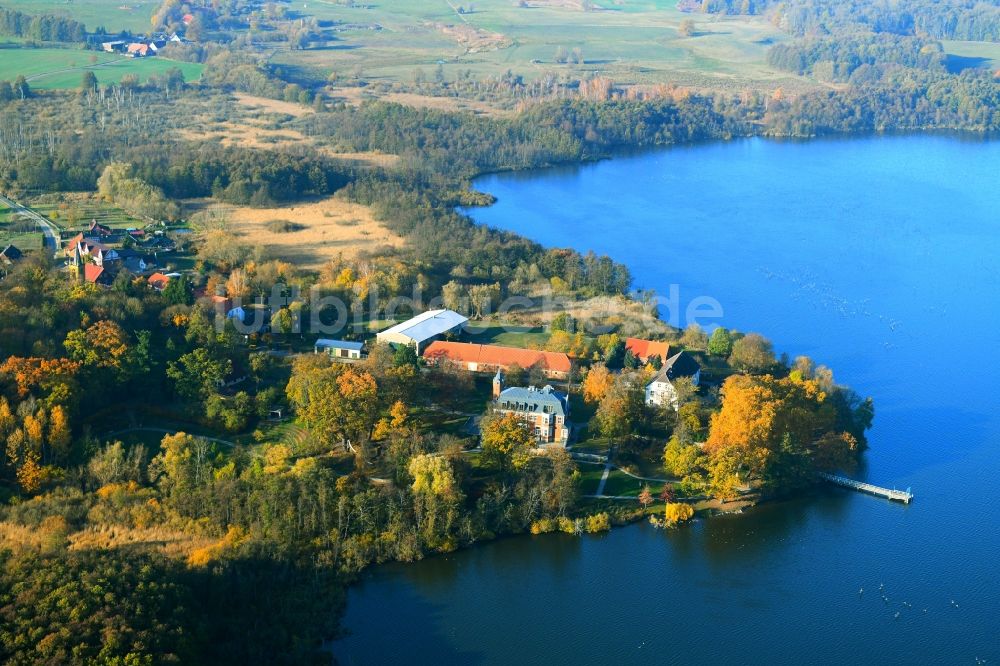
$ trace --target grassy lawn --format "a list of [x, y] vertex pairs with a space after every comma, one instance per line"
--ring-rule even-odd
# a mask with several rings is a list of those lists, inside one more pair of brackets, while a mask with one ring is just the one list
[[491, 344], [503, 346], [523, 348], [541, 348], [550, 336], [542, 327], [529, 327], [485, 322], [469, 323], [466, 328], [466, 332], [462, 337], [462, 341], [478, 344]]
[[12, 223], [16, 221], [14, 216], [11, 215], [10, 209], [0, 206], [0, 250], [11, 243], [21, 250], [38, 250], [43, 248], [44, 244], [44, 235], [39, 231], [29, 231], [19, 227], [16, 231], [12, 227]]
[[13, 80], [19, 75], [24, 75], [33, 89], [63, 89], [79, 87], [84, 70], [92, 70], [101, 84], [117, 83], [125, 75], [134, 74], [143, 82], [174, 67], [180, 68], [187, 81], [198, 80], [204, 65], [193, 63], [187, 63], [156, 57], [138, 59], [123, 57], [119, 55], [87, 50], [50, 48], [4, 48], [0, 54], [0, 80]]
[[[696, 17], [697, 35], [683, 38], [677, 31], [681, 21], [692, 16], [675, 10], [675, 0], [652, 0], [641, 3], [602, 0], [594, 12], [571, 7], [530, 3], [523, 7], [510, 0], [481, 0], [475, 3], [475, 11], [460, 15], [452, 8], [458, 3], [430, 3], [423, 0], [395, 0], [391, 3], [359, 3], [352, 8], [330, 0], [309, 3], [302, 13], [341, 24], [327, 33], [329, 41], [312, 49], [276, 52], [273, 62], [299, 68], [302, 73], [324, 78], [332, 71], [347, 74], [360, 67], [368, 80], [412, 82], [415, 68], [423, 68], [428, 76], [441, 63], [446, 79], [454, 79], [459, 70], [470, 70], [475, 79], [501, 74], [509, 68], [529, 80], [550, 73], [579, 75], [596, 71], [624, 84], [644, 84], [671, 81], [686, 85], [741, 85], [750, 80], [771, 88], [778, 82], [796, 79], [767, 67], [766, 54], [771, 44], [789, 39], [761, 17]], [[568, 52], [582, 48], [583, 64], [556, 63], [554, 54], [560, 46]]]
[[68, 17], [84, 23], [87, 29], [92, 32], [99, 27], [104, 27], [108, 33], [116, 33], [122, 30], [128, 30], [141, 33], [149, 30], [152, 15], [161, 3], [156, 0], [75, 0], [71, 2], [57, 2], [53, 0], [15, 0], [4, 5], [29, 14], [50, 14]]
[[579, 488], [582, 495], [591, 495], [596, 493], [604, 469], [604, 465], [600, 464], [578, 463], [578, 468], [580, 472]]

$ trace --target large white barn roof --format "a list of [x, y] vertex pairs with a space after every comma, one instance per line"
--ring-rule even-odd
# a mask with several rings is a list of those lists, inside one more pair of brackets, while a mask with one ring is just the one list
[[467, 323], [468, 319], [460, 314], [451, 310], [440, 309], [425, 312], [381, 332], [379, 336], [396, 334], [405, 336], [419, 344], [425, 341], [453, 330]]

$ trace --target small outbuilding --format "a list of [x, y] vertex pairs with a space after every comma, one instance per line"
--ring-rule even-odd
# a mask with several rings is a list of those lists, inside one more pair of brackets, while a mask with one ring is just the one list
[[363, 350], [363, 342], [337, 340], [331, 339], [318, 339], [315, 344], [314, 349], [316, 354], [323, 353], [328, 353], [333, 359], [361, 359]]

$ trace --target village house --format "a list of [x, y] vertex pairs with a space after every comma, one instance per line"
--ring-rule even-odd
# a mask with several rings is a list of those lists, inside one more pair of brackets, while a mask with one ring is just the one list
[[495, 411], [502, 415], [515, 414], [532, 428], [537, 441], [541, 444], [560, 444], [564, 446], [568, 443], [571, 429], [568, 419], [569, 413], [569, 400], [567, 395], [557, 391], [548, 385], [540, 389], [532, 386], [527, 388], [519, 387], [503, 388], [503, 372], [499, 370], [494, 378]]
[[127, 49], [127, 54], [134, 58], [145, 57], [150, 56], [156, 53], [151, 49], [149, 44], [136, 42], [128, 44]]
[[162, 292], [169, 283], [172, 278], [179, 277], [181, 276], [175, 273], [173, 274], [164, 274], [160, 272], [156, 272], [149, 276], [147, 280], [148, 283], [154, 290]]
[[315, 354], [324, 353], [328, 353], [332, 359], [344, 359], [361, 360], [364, 345], [363, 342], [349, 341], [322, 338], [315, 341], [314, 350]]
[[514, 365], [525, 369], [539, 368], [547, 378], [562, 380], [568, 379], [572, 366], [570, 358], [564, 353], [542, 351], [491, 345], [441, 341], [433, 341], [423, 353], [424, 359], [431, 365], [446, 362], [473, 372], [494, 372], [498, 370], [506, 371]]
[[0, 266], [7, 267], [8, 268], [23, 257], [23, 253], [18, 248], [12, 244], [8, 244], [0, 253]]
[[96, 219], [92, 219], [87, 231], [88, 237], [101, 238], [110, 236], [114, 233], [111, 228], [96, 221]]
[[414, 347], [418, 356], [428, 344], [449, 334], [460, 332], [468, 322], [467, 318], [460, 314], [451, 310], [440, 309], [425, 312], [397, 325], [378, 333], [376, 337], [378, 342], [396, 345], [408, 345]]
[[685, 350], [665, 359], [661, 368], [646, 387], [645, 394], [645, 401], [647, 405], [656, 406], [669, 406], [676, 410], [678, 409], [677, 393], [673, 383], [677, 380], [683, 378], [690, 378], [694, 386], [699, 386], [701, 367]]
[[118, 251], [94, 239], [85, 237], [82, 232], [69, 240], [64, 249], [64, 253], [69, 259], [69, 263], [74, 266], [78, 266], [89, 261], [99, 266], [104, 266], [120, 259]]
[[625, 344], [626, 350], [631, 352], [634, 356], [644, 364], [648, 363], [651, 358], [655, 356], [659, 357], [661, 361], [667, 359], [670, 355], [670, 345], [666, 342], [653, 341], [635, 338], [627, 338]]
[[113, 273], [102, 266], [90, 263], [83, 264], [83, 277], [85, 282], [102, 286], [110, 286], [113, 281]]

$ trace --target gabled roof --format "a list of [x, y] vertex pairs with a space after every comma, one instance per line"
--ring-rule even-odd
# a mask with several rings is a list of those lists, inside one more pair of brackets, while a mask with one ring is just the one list
[[379, 333], [379, 335], [399, 334], [410, 338], [416, 342], [420, 343], [439, 335], [449, 332], [467, 323], [468, 319], [460, 314], [451, 310], [440, 309], [425, 312]]
[[149, 285], [156, 290], [161, 291], [166, 287], [170, 280], [170, 276], [164, 274], [159, 272], [157, 272], [149, 276], [148, 281]]
[[6, 263], [11, 263], [22, 258], [23, 254], [17, 247], [12, 244], [8, 244], [0, 253], [0, 260], [2, 260]]
[[149, 45], [142, 43], [130, 43], [127, 48], [127, 53], [132, 54], [147, 55], [149, 51]]
[[520, 413], [548, 413], [566, 417], [568, 410], [568, 398], [566, 394], [556, 391], [550, 385], [540, 389], [533, 387], [511, 387], [502, 391], [496, 401], [497, 407], [502, 410], [514, 411]]
[[103, 267], [88, 263], [84, 265], [84, 278], [87, 282], [97, 284], [105, 271]]
[[634, 356], [646, 363], [651, 356], [658, 356], [663, 360], [667, 359], [670, 355], [670, 345], [666, 342], [660, 342], [634, 338], [626, 338], [626, 350], [631, 351]]
[[686, 351], [681, 351], [663, 362], [663, 365], [651, 381], [651, 383], [662, 382], [669, 382], [673, 380], [685, 377], [692, 377], [700, 371], [700, 365]]
[[89, 227], [89, 232], [93, 233], [97, 233], [101, 235], [109, 235], [113, 232], [111, 228], [97, 222], [96, 219], [92, 219], [91, 223]]
[[571, 362], [568, 356], [563, 353], [489, 345], [454, 342], [435, 341], [423, 352], [423, 356], [429, 360], [446, 359], [453, 362], [508, 367], [514, 365], [526, 368], [538, 366], [546, 370], [568, 373], [571, 369]]
[[315, 343], [315, 348], [344, 349], [362, 352], [364, 344], [363, 342], [328, 339], [317, 339]]

